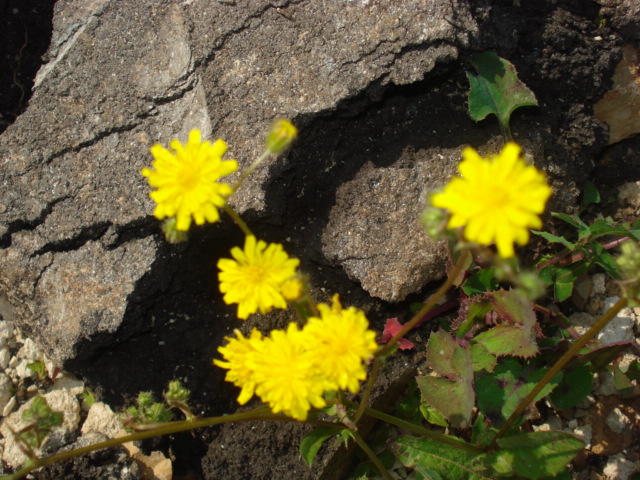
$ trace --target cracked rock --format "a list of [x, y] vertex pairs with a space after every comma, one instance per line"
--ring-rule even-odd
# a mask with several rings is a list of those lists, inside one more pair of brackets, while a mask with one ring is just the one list
[[[78, 357], [89, 358], [97, 349], [112, 344], [128, 313], [127, 336], [149, 327], [149, 319], [135, 320], [144, 313], [143, 298], [157, 296], [171, 279], [167, 278], [140, 291], [140, 284], [163, 254], [148, 187], [139, 170], [151, 162], [149, 147], [155, 142], [167, 143], [175, 137], [184, 140], [191, 129], [199, 128], [205, 137], [222, 136], [230, 145], [229, 158], [237, 157], [244, 166], [263, 148], [257, 135], [277, 117], [292, 118], [334, 110], [340, 102], [375, 84], [379, 96], [387, 85], [419, 81], [439, 63], [454, 60], [477, 27], [469, 13], [451, 2], [434, 0], [418, 3], [355, 2], [321, 5], [314, 2], [251, 2], [241, 5], [212, 2], [115, 2], [107, 0], [58, 1], [55, 7], [52, 42], [37, 78], [28, 110], [0, 137], [0, 264], [0, 290], [6, 297], [16, 323], [39, 343], [54, 362], [61, 364]], [[263, 187], [269, 169], [261, 168], [232, 199], [238, 211], [265, 209]], [[423, 280], [414, 278], [429, 258], [421, 257], [418, 265], [396, 265], [410, 270], [410, 285], [393, 284], [391, 298], [400, 298]]]

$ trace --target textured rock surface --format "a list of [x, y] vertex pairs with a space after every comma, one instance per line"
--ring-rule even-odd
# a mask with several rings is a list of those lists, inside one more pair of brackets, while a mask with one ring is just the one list
[[[380, 92], [387, 83], [402, 84], [418, 81], [439, 62], [457, 58], [457, 46], [465, 44], [474, 25], [469, 16], [450, 2], [433, 1], [414, 3], [358, 2], [250, 2], [236, 5], [224, 2], [115, 2], [104, 0], [73, 2], [61, 0], [56, 4], [53, 39], [46, 64], [39, 71], [29, 109], [0, 138], [1, 177], [0, 242], [1, 287], [15, 309], [15, 319], [47, 348], [53, 359], [62, 362], [76, 355], [81, 338], [96, 340], [86, 347], [88, 353], [109, 340], [100, 334], [113, 334], [121, 325], [127, 309], [141, 301], [137, 287], [160, 253], [146, 185], [138, 170], [150, 161], [148, 151], [150, 143], [184, 137], [192, 127], [225, 138], [231, 146], [231, 154], [245, 163], [261, 149], [261, 133], [277, 115], [297, 119], [304, 128], [304, 116], [334, 110], [339, 102], [375, 84]], [[264, 209], [265, 167], [238, 194], [234, 201], [239, 211]]]

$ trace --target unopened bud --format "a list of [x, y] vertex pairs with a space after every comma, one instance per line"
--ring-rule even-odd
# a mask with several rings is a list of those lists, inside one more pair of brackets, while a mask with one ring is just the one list
[[293, 142], [297, 135], [297, 129], [293, 124], [286, 120], [280, 119], [272, 125], [266, 140], [266, 148], [272, 153], [278, 154], [284, 151]]
[[281, 284], [280, 288], [281, 294], [286, 300], [293, 301], [300, 299], [304, 293], [304, 284], [300, 279], [296, 277], [292, 277]]
[[421, 215], [420, 220], [427, 234], [434, 239], [442, 239], [446, 230], [446, 221], [445, 212], [443, 209], [427, 206]]
[[177, 229], [177, 222], [175, 217], [171, 217], [164, 220], [161, 227], [166, 239], [170, 243], [175, 244], [185, 242], [188, 238], [188, 231], [182, 231]]

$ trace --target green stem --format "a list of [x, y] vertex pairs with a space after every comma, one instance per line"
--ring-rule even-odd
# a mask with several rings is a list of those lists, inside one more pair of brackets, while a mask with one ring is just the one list
[[[216, 417], [210, 417], [194, 420], [188, 420], [168, 423], [153, 430], [139, 432], [65, 452], [59, 453], [42, 458], [34, 459], [7, 478], [11, 480], [16, 480], [23, 477], [35, 469], [89, 453], [95, 451], [157, 436], [162, 436], [230, 422], [259, 421], [274, 421], [297, 422], [297, 420], [270, 412], [269, 407], [260, 407], [252, 411]], [[310, 420], [303, 422], [321, 426], [336, 427], [334, 423], [315, 420]]]
[[378, 419], [405, 429], [422, 436], [434, 440], [452, 447], [461, 450], [477, 454], [483, 453], [482, 449], [458, 439], [434, 432], [419, 426], [371, 408], [365, 407], [365, 413], [369, 416]]
[[227, 213], [240, 228], [247, 236], [254, 236], [254, 235], [248, 226], [234, 210], [226, 202], [223, 208]]
[[361, 436], [359, 433], [353, 430], [350, 430], [350, 433], [358, 445], [369, 458], [376, 467], [380, 472], [383, 477], [387, 480], [393, 480], [393, 478], [373, 451]]
[[265, 150], [265, 152], [249, 166], [234, 185], [232, 189], [234, 193], [240, 186], [247, 177], [272, 153], [270, 150]]
[[374, 385], [381, 366], [381, 361], [377, 357], [374, 361], [373, 366], [363, 393], [362, 398], [355, 416], [353, 422], [357, 424], [360, 419], [363, 415]]
[[557, 373], [590, 341], [627, 305], [628, 301], [626, 298], [621, 298], [578, 340], [572, 346], [550, 369], [527, 396], [523, 399], [496, 436], [496, 440], [504, 435], [514, 422], [524, 411], [540, 392]]
[[469, 250], [465, 248], [461, 253], [451, 273], [446, 280], [414, 317], [407, 323], [403, 327], [387, 344], [376, 353], [371, 373], [369, 375], [365, 389], [357, 412], [354, 421], [357, 423], [361, 417], [367, 404], [381, 365], [381, 358], [384, 358], [393, 348], [396, 343], [402, 338], [435, 306], [438, 301], [449, 289], [462, 269], [469, 254]]

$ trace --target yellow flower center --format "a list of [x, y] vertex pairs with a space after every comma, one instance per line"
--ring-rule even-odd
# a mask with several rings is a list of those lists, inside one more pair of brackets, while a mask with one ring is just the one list
[[249, 281], [253, 284], [258, 284], [263, 283], [265, 275], [265, 269], [260, 265], [252, 265], [247, 267], [246, 274]]
[[189, 164], [185, 164], [181, 170], [178, 176], [178, 183], [182, 186], [185, 191], [195, 190], [199, 182], [200, 178], [200, 173], [199, 169]]

